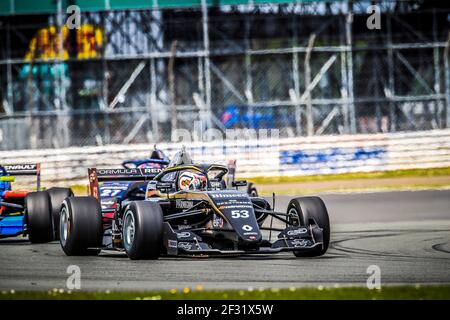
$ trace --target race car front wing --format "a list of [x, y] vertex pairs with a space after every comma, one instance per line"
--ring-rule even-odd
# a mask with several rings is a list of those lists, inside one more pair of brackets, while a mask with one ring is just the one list
[[291, 226], [287, 227], [280, 232], [277, 238], [274, 242], [264, 241], [258, 246], [247, 249], [229, 250], [224, 250], [212, 248], [197, 234], [189, 230], [180, 230], [174, 231], [168, 222], [164, 222], [164, 244], [167, 250], [167, 254], [172, 256], [179, 255], [235, 255], [258, 254], [270, 254], [288, 251], [298, 251], [305, 252], [312, 251], [319, 247], [323, 247], [323, 230], [316, 225], [312, 225], [308, 228]]

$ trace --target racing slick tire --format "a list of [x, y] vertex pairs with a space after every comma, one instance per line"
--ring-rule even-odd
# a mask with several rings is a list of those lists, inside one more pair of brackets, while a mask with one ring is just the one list
[[[257, 208], [261, 208], [265, 210], [271, 210], [271, 206], [267, 200], [263, 198], [256, 197], [251, 199], [253, 206]], [[256, 208], [255, 212], [255, 216], [258, 224], [261, 228], [268, 215], [268, 213], [259, 213]]]
[[53, 227], [49, 194], [45, 191], [40, 192], [32, 192], [27, 195], [25, 199], [25, 213], [27, 224], [27, 230], [30, 242], [33, 243], [43, 243], [53, 241]]
[[314, 257], [323, 255], [328, 249], [330, 238], [330, 224], [327, 209], [323, 201], [320, 197], [299, 197], [291, 200], [289, 203], [287, 211], [288, 219], [295, 225], [308, 226], [315, 221], [319, 227], [323, 229], [323, 247], [318, 247], [312, 251], [304, 252], [300, 251], [294, 251], [294, 255], [298, 257]]
[[251, 183], [248, 183], [247, 190], [247, 194], [251, 197], [258, 197], [258, 193], [256, 187], [253, 183], [249, 182]]
[[69, 188], [54, 187], [46, 190], [50, 197], [51, 208], [53, 221], [54, 240], [59, 240], [59, 229], [60, 213], [63, 201], [69, 197], [73, 197], [74, 195], [71, 189]]
[[133, 260], [152, 259], [157, 259], [162, 252], [163, 244], [163, 213], [159, 203], [148, 201], [134, 201], [136, 202], [131, 202], [125, 211], [122, 224], [123, 225], [122, 232], [123, 245], [128, 257]]
[[102, 250], [98, 249], [102, 244], [103, 231], [101, 207], [99, 202], [96, 198], [89, 196], [83, 197], [72, 197], [66, 198], [61, 207], [60, 216], [60, 243], [62, 248], [66, 255], [71, 256], [98, 255]]

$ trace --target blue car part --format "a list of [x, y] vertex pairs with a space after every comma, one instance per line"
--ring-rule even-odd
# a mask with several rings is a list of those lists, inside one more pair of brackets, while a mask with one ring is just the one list
[[16, 236], [22, 234], [24, 229], [24, 215], [10, 215], [12, 216], [1, 217], [0, 224], [0, 237], [5, 237]]

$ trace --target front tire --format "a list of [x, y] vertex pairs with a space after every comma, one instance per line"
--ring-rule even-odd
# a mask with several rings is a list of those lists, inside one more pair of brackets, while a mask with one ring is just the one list
[[88, 196], [86, 197], [69, 197], [63, 202], [60, 213], [60, 243], [62, 248], [66, 255], [71, 256], [96, 255], [100, 254], [100, 249], [94, 249], [101, 247], [103, 234], [102, 217], [101, 209], [99, 201], [95, 197]]
[[137, 201], [131, 203], [125, 211], [123, 218], [122, 238], [124, 247], [128, 257], [133, 260], [150, 259], [157, 259], [162, 252], [163, 236], [163, 213], [159, 204], [155, 202], [145, 201]]
[[323, 201], [320, 197], [299, 197], [291, 200], [287, 208], [288, 220], [294, 225], [304, 226], [306, 227], [315, 222], [323, 231], [323, 247], [318, 247], [312, 251], [306, 252], [298, 251], [294, 251], [294, 255], [297, 257], [310, 257], [321, 256], [327, 251], [330, 240], [330, 224], [327, 209]]
[[32, 192], [27, 195], [25, 199], [25, 203], [28, 234], [30, 242], [35, 243], [43, 243], [53, 241], [53, 224], [52, 220], [50, 199], [47, 192], [43, 191], [44, 192]]
[[59, 227], [60, 217], [60, 213], [62, 206], [64, 200], [69, 197], [73, 197], [74, 194], [70, 188], [53, 187], [45, 191], [49, 194], [50, 199], [52, 215], [53, 222], [54, 240], [59, 240], [60, 229]]

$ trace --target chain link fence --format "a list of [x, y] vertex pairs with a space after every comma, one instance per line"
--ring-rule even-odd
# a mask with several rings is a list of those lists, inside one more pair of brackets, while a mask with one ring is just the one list
[[10, 16], [1, 18], [0, 39], [2, 46], [0, 57], [0, 150], [47, 148], [96, 145], [169, 142], [175, 129], [192, 130], [193, 122], [200, 121], [204, 127], [221, 130], [246, 128], [259, 129], [278, 129], [280, 137], [429, 130], [450, 127], [449, 22], [450, 9], [444, 5], [434, 7], [419, 3], [415, 6], [395, 1], [379, 1], [381, 30], [370, 30], [366, 27], [368, 2], [356, 0], [351, 7], [344, 1], [323, 3], [319, 1], [281, 5], [241, 6], [209, 9], [206, 13], [199, 9], [103, 11], [82, 13], [80, 29], [70, 30], [56, 24], [57, 15]]

